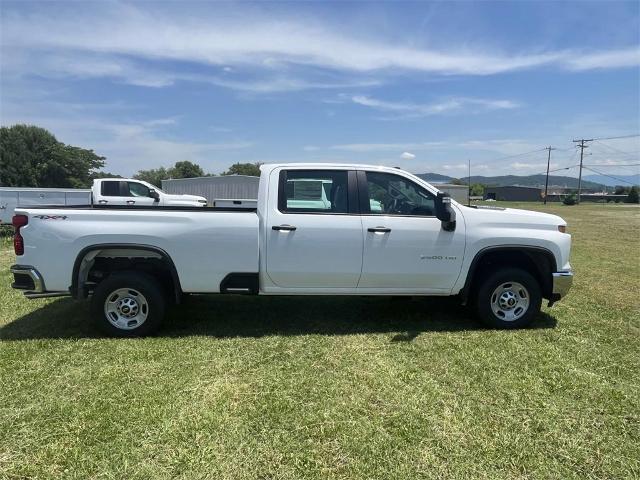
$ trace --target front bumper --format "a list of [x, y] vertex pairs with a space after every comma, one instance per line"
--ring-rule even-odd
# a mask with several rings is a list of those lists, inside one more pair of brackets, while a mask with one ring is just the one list
[[557, 301], [566, 296], [572, 285], [574, 275], [572, 270], [566, 270], [552, 273], [552, 297], [550, 301], [550, 306], [553, 302]]

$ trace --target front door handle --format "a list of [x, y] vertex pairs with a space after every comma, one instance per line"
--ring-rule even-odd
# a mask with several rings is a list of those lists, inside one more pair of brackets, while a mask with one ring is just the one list
[[390, 228], [378, 226], [379, 227], [374, 227], [368, 228], [368, 232], [375, 233], [387, 233], [391, 232], [391, 229]]
[[99, 202], [98, 203], [102, 205], [104, 205], [108, 203], [108, 201], [106, 200], [99, 200]]
[[126, 205], [134, 205], [135, 203], [135, 201], [133, 200], [129, 200], [125, 202], [128, 204]]
[[297, 227], [290, 225], [284, 224], [286, 225], [272, 226], [272, 230], [279, 231], [295, 231]]

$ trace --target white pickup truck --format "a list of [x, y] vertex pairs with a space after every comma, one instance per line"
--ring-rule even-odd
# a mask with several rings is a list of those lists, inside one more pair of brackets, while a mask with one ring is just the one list
[[16, 208], [23, 207], [27, 208], [40, 205], [53, 206], [88, 205], [95, 203], [101, 205], [137, 205], [160, 206], [207, 206], [207, 201], [204, 197], [192, 195], [168, 194], [151, 184], [141, 180], [117, 178], [105, 178], [103, 179], [95, 179], [91, 189], [35, 188], [0, 187], [0, 224], [10, 224]]
[[474, 307], [482, 321], [499, 328], [517, 328], [528, 324], [539, 311], [543, 297], [551, 304], [566, 295], [574, 278], [569, 261], [571, 237], [566, 231], [566, 222], [558, 216], [516, 209], [466, 207], [457, 203], [431, 185], [400, 169], [370, 166], [325, 164], [262, 165], [257, 209], [233, 209], [182, 207], [109, 206], [18, 209], [14, 218], [17, 264], [11, 267], [15, 288], [23, 290], [28, 298], [69, 294], [79, 300], [91, 296], [92, 315], [99, 326], [109, 334], [123, 336], [146, 335], [158, 330], [168, 303], [179, 303], [185, 293], [288, 295], [317, 295], [456, 296]]
[[169, 194], [164, 192], [156, 186], [141, 180], [116, 178], [94, 179], [91, 191], [92, 200], [93, 204], [102, 205], [119, 205], [156, 206], [191, 206], [202, 207], [207, 205], [207, 200], [203, 197], [194, 195], [180, 194]]

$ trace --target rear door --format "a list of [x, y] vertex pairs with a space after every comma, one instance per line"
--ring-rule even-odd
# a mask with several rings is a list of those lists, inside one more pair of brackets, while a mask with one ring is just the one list
[[267, 275], [276, 286], [286, 288], [356, 288], [361, 273], [363, 240], [362, 225], [359, 213], [355, 171], [339, 170], [316, 170], [291, 168], [271, 173], [278, 176], [277, 208], [270, 208], [268, 212], [266, 238], [266, 259]]
[[442, 229], [440, 220], [435, 217], [435, 195], [407, 177], [385, 172], [358, 171], [358, 176], [364, 240], [362, 274], [358, 287], [392, 289], [409, 293], [429, 293], [448, 292], [453, 287], [461, 269], [465, 245], [464, 222], [458, 222], [456, 230], [450, 233]]

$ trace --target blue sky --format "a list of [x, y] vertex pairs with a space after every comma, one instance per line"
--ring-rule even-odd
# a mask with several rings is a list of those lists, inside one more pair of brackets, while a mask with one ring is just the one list
[[[198, 161], [208, 172], [219, 173], [234, 162], [342, 161], [400, 166], [416, 173], [431, 171], [457, 176], [465, 175], [467, 158], [472, 160], [473, 174], [536, 174], [546, 168], [546, 145], [555, 145], [551, 167], [558, 168], [577, 163], [572, 138], [608, 137], [640, 133], [640, 2], [563, 2], [313, 3], [103, 2], [2, 2], [0, 120], [2, 124], [31, 123], [48, 128], [63, 142], [90, 148], [107, 157], [106, 170], [124, 175], [182, 160]], [[638, 163], [640, 140], [636, 137], [592, 143], [590, 160], [615, 176], [637, 172], [638, 167], [615, 167], [619, 164]]]

